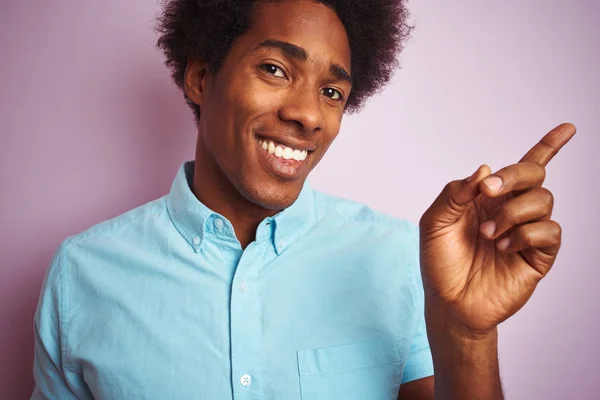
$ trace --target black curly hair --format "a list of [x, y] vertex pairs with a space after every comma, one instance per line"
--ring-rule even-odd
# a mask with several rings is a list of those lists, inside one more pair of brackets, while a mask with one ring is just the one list
[[[207, 62], [210, 72], [218, 72], [235, 39], [250, 29], [252, 22], [252, 11], [257, 2], [274, 0], [165, 0], [162, 10], [158, 17], [156, 29], [160, 36], [156, 45], [164, 54], [173, 79], [179, 88], [183, 89], [184, 75], [188, 57], [196, 56]], [[398, 64], [397, 57], [410, 33], [412, 27], [407, 24], [408, 12], [404, 0], [313, 0], [333, 8], [345, 27], [351, 51], [351, 67], [353, 79], [353, 86], [344, 111], [351, 113], [359, 110], [367, 98], [383, 89]], [[197, 122], [200, 117], [200, 107], [192, 102], [184, 93], [185, 99], [194, 112]]]

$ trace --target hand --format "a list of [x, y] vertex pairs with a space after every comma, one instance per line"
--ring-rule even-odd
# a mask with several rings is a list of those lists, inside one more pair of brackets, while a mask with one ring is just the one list
[[548, 273], [556, 258], [561, 242], [561, 226], [551, 219], [554, 195], [542, 185], [545, 178], [545, 167], [553, 157], [575, 135], [576, 129], [572, 124], [561, 124], [547, 134], [516, 164], [505, 167], [492, 175], [488, 165], [482, 165], [470, 178], [450, 182], [420, 219], [420, 261], [427, 303], [434, 304], [458, 327], [469, 332], [484, 333], [489, 332], [520, 309], [529, 299], [539, 281]]

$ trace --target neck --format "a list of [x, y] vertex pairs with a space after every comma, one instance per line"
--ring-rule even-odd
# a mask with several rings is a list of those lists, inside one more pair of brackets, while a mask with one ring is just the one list
[[199, 201], [212, 210], [220, 214], [229, 220], [233, 226], [235, 234], [243, 250], [255, 239], [256, 231], [261, 221], [270, 216], [276, 215], [277, 211], [263, 208], [248, 200], [237, 190], [217, 164], [213, 157], [202, 144], [202, 140], [199, 136], [196, 152], [192, 190]]

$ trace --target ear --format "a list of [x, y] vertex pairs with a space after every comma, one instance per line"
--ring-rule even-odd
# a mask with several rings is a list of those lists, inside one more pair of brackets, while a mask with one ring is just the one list
[[191, 101], [200, 106], [205, 99], [209, 73], [208, 72], [208, 65], [202, 60], [198, 58], [189, 58], [187, 62], [186, 69], [184, 75], [184, 90], [187, 96]]

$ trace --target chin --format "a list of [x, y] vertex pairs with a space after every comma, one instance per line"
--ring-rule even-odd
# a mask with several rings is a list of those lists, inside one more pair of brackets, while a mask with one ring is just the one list
[[266, 188], [258, 184], [242, 185], [238, 190], [247, 200], [265, 209], [276, 211], [281, 211], [291, 206], [298, 198], [303, 185], [299, 185], [299, 189], [294, 185], [282, 183], [279, 185], [268, 185], [272, 187]]

